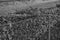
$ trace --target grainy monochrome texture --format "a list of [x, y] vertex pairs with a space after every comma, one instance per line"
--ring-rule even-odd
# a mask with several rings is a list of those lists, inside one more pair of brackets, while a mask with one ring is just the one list
[[[20, 10], [17, 10], [13, 13], [6, 13], [9, 15], [5, 15], [5, 16], [0, 14], [0, 40], [60, 40], [60, 4], [56, 4], [56, 6], [52, 7], [47, 8], [49, 7], [44, 8], [38, 7], [40, 8], [36, 7], [33, 7], [31, 6], [28, 8]], [[18, 1], [19, 1], [20, 0], [18, 0]]]

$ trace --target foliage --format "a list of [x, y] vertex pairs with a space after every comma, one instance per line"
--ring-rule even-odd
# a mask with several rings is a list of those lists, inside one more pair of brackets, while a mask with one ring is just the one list
[[[13, 13], [15, 16], [4, 16], [0, 16], [0, 32], [1, 36], [0, 34], [2, 40], [3, 39], [10, 40], [8, 39], [15, 40], [20, 40], [18, 39], [22, 40], [26, 40], [24, 39], [28, 40], [30, 37], [30, 39], [35, 37], [35, 40], [40, 40], [40, 38], [46, 34], [46, 35], [49, 33], [46, 33], [49, 29], [50, 31], [49, 26], [50, 28], [52, 23], [53, 26], [59, 26], [60, 23], [53, 24], [54, 20], [56, 20], [56, 21], [59, 19], [56, 19], [60, 17], [58, 16], [59, 14], [60, 9], [55, 7], [53, 8], [44, 8], [46, 9], [40, 8], [41, 9], [36, 8], [32, 8], [20, 11]], [[26, 16], [21, 16], [25, 14], [26, 14]], [[17, 16], [18, 13], [19, 16]], [[45, 38], [44, 36], [43, 38]], [[58, 11], [57, 12], [57, 10], [58, 10]], [[56, 13], [57, 13], [57, 14], [56, 15]], [[16, 14], [17, 15], [15, 15], [15, 14]], [[19, 15], [20, 14], [22, 15]], [[58, 21], [58, 22], [59, 22], [60, 21]], [[9, 25], [9, 23], [10, 23], [10, 24]]]

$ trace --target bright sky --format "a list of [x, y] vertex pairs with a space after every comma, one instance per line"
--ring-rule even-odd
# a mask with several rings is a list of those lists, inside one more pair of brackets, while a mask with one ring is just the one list
[[35, 0], [36, 3], [43, 3], [47, 2], [58, 1], [56, 0], [44, 0], [46, 1], [39, 0]]
[[33, 5], [43, 3], [51, 2], [55, 1], [59, 1], [57, 0], [44, 0], [46, 1], [42, 0], [33, 0], [29, 3], [28, 1], [28, 5]]

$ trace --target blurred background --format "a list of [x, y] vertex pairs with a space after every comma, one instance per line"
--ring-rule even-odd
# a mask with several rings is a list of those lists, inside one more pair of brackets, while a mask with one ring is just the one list
[[[44, 7], [42, 8], [47, 7], [55, 6], [56, 3], [60, 3], [59, 2], [58, 0], [57, 1], [55, 0], [50, 2], [44, 3], [40, 3], [41, 0], [0, 0], [0, 15], [4, 15], [3, 14], [5, 15], [6, 14], [15, 12], [17, 10], [25, 9], [31, 6], [34, 7]], [[45, 0], [43, 0], [43, 1], [44, 1]]]

